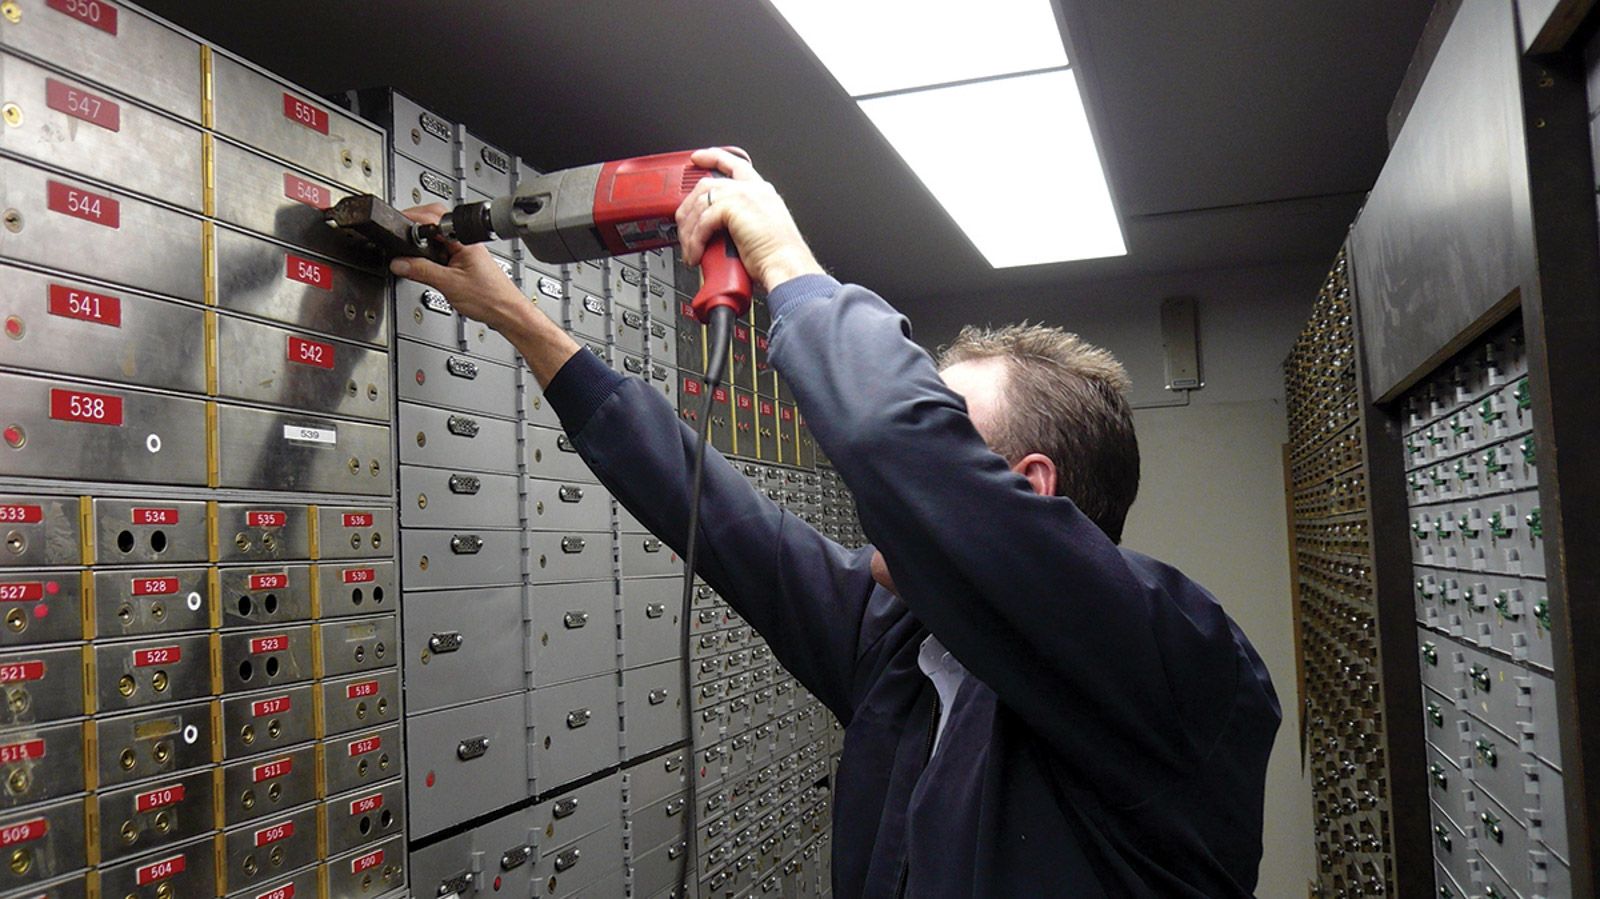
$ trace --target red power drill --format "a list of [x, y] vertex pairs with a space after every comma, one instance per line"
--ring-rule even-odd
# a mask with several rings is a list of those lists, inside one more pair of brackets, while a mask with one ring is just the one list
[[[692, 151], [681, 151], [572, 168], [541, 175], [518, 187], [517, 193], [490, 201], [461, 204], [445, 215], [437, 226], [418, 226], [414, 240], [421, 242], [440, 238], [468, 243], [515, 237], [521, 239], [535, 257], [550, 264], [608, 257], [677, 244], [676, 210], [701, 179], [718, 174], [690, 162]], [[697, 320], [708, 324], [712, 308], [729, 307], [737, 317], [749, 309], [751, 280], [726, 233], [708, 243], [701, 262], [702, 286], [691, 304]]]

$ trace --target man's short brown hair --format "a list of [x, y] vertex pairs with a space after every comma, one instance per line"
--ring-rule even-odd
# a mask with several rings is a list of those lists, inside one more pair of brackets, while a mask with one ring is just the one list
[[1126, 393], [1131, 383], [1124, 368], [1110, 353], [1060, 329], [1024, 323], [995, 329], [967, 326], [940, 354], [940, 368], [965, 362], [1001, 360], [1007, 373], [989, 443], [992, 449], [1013, 464], [1029, 453], [1042, 453], [1055, 463], [1057, 471], [1056, 495], [1068, 497], [1115, 542], [1120, 542], [1127, 513], [1138, 491], [1139, 453]]

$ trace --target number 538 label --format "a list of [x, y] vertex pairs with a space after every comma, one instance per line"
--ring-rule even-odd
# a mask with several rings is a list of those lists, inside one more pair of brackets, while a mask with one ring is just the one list
[[50, 417], [56, 420], [115, 426], [123, 425], [123, 402], [122, 397], [64, 389], [50, 389]]

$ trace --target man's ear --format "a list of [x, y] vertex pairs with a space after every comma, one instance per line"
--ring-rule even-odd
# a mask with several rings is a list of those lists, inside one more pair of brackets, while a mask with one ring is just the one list
[[1049, 497], [1056, 495], [1057, 477], [1056, 465], [1049, 457], [1039, 453], [1030, 453], [1013, 465], [1012, 470], [1024, 476], [1038, 495]]

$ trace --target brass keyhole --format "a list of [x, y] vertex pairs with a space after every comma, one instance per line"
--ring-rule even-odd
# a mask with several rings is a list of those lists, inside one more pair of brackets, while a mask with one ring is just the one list
[[31, 852], [25, 848], [17, 848], [12, 851], [9, 861], [10, 871], [19, 876], [27, 873], [32, 868], [32, 861]]
[[27, 771], [19, 769], [12, 772], [7, 779], [7, 788], [14, 794], [25, 794], [31, 786], [31, 778]]
[[152, 686], [156, 692], [164, 692], [167, 688], [169, 680], [167, 673], [164, 671], [157, 671], [152, 678]]
[[132, 749], [124, 749], [119, 756], [119, 764], [123, 770], [130, 770], [136, 765], [136, 755]]
[[134, 678], [130, 675], [124, 675], [119, 678], [118, 685], [118, 690], [121, 695], [125, 697], [129, 697], [133, 695], [136, 690], [137, 684]]
[[247, 789], [241, 796], [240, 801], [242, 807], [247, 810], [253, 809], [256, 803], [255, 791]]
[[26, 615], [19, 609], [13, 608], [7, 614], [5, 618], [6, 625], [13, 633], [19, 633], [26, 629], [28, 623]]

